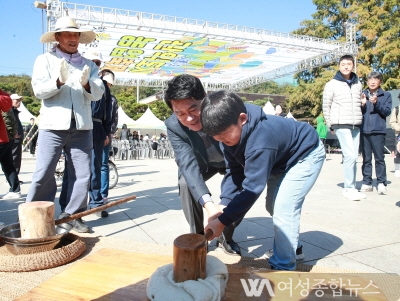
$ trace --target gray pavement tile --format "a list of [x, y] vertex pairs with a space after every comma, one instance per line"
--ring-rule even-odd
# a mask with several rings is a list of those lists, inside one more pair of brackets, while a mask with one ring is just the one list
[[243, 241], [239, 243], [240, 247], [244, 250], [249, 257], [253, 257], [258, 258], [264, 255], [268, 250], [272, 248], [273, 244], [273, 237], [269, 237], [267, 238], [257, 239], [253, 239], [245, 241]]
[[264, 226], [260, 223], [257, 223], [252, 220], [248, 220], [246, 217], [241, 223], [235, 230], [235, 232], [233, 238], [236, 242], [243, 242], [249, 240], [253, 240], [264, 239], [268, 237], [273, 237], [273, 230], [270, 229]]
[[368, 266], [373, 267], [377, 269], [386, 273], [395, 273], [400, 275], [400, 266], [399, 262], [400, 246], [400, 242], [398, 243], [388, 245], [365, 249], [360, 251], [346, 254], [343, 255], [344, 257], [349, 258], [355, 261], [360, 262]]
[[315, 265], [334, 268], [342, 270], [349, 270], [362, 272], [369, 273], [380, 273], [383, 271], [367, 265], [361, 262], [353, 260], [345, 256], [341, 255], [336, 256], [331, 256], [323, 258], [316, 260], [306, 261], [302, 262], [309, 265]]
[[306, 224], [302, 224], [300, 235], [300, 240], [309, 243], [327, 250], [335, 254], [340, 254], [357, 251], [372, 247], [381, 246], [378, 242], [371, 240], [364, 239], [356, 234], [346, 232], [336, 229], [328, 228], [324, 226], [312, 227], [317, 225]]
[[[156, 202], [151, 202], [151, 204], [144, 206], [139, 206], [133, 203], [123, 204], [122, 204], [117, 207], [124, 210], [125, 208], [125, 212], [129, 217], [134, 218], [138, 218], [144, 216], [150, 216], [162, 214], [166, 215], [170, 215], [175, 214], [178, 212], [179, 214], [183, 214], [180, 208], [175, 210], [163, 205]], [[112, 209], [111, 207], [110, 210]]]
[[273, 221], [271, 217], [269, 215], [265, 217], [249, 217], [246, 215], [245, 219], [253, 222], [258, 225], [263, 226], [269, 229], [269, 230], [273, 230]]

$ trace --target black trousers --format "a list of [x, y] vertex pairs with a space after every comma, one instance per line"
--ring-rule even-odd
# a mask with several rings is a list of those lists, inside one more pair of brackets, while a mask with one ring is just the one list
[[375, 172], [377, 179], [377, 184], [383, 183], [386, 187], [386, 166], [384, 156], [384, 152], [385, 134], [361, 134], [360, 143], [363, 159], [362, 169], [363, 179], [363, 184], [370, 185], [372, 184], [372, 154], [374, 155], [375, 167]]
[[[186, 219], [189, 224], [190, 229], [190, 233], [195, 233], [204, 234], [204, 219], [203, 208], [196, 199], [194, 199], [189, 189], [184, 176], [181, 176], [178, 182], [179, 190], [179, 194], [183, 211]], [[223, 232], [226, 240], [231, 242], [235, 228], [241, 223], [242, 219], [238, 221], [227, 227], [225, 227]], [[210, 168], [209, 172], [203, 175], [204, 182], [208, 180], [213, 176], [218, 173], [218, 169]]]
[[29, 148], [31, 156], [32, 155], [36, 154], [35, 153], [37, 141], [38, 138], [37, 135], [35, 137], [30, 139], [30, 143]]
[[20, 143], [15, 143], [15, 140], [14, 143], [12, 145], [12, 151], [13, 163], [17, 172], [17, 174], [19, 174], [21, 166], [22, 154], [22, 144]]
[[9, 183], [10, 187], [9, 191], [12, 192], [20, 192], [20, 185], [18, 175], [16, 171], [15, 167], [13, 163], [12, 149], [13, 141], [8, 142], [0, 144], [0, 161], [1, 167], [8, 183]]

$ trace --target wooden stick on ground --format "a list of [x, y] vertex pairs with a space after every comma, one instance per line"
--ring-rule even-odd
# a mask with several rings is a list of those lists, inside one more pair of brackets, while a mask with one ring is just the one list
[[136, 195], [134, 195], [115, 201], [111, 202], [105, 205], [90, 209], [86, 211], [79, 213], [74, 214], [62, 219], [59, 219], [55, 221], [55, 225], [57, 225], [71, 221], [97, 212], [102, 211], [108, 208], [136, 199]]

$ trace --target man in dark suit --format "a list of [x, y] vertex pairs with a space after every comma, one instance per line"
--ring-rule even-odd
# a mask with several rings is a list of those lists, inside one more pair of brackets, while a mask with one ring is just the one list
[[[207, 211], [209, 219], [218, 212], [214, 212], [214, 206], [209, 206], [212, 201], [210, 192], [205, 182], [217, 173], [225, 174], [225, 162], [217, 141], [202, 132], [202, 126], [200, 118], [200, 104], [206, 93], [199, 79], [190, 75], [184, 74], [175, 77], [168, 83], [168, 87], [165, 93], [165, 100], [167, 105], [173, 110], [174, 114], [165, 121], [168, 132], [168, 138], [171, 143], [175, 153], [176, 161], [179, 167], [178, 178], [179, 193], [183, 210], [190, 227], [190, 232], [195, 233], [204, 234], [203, 215], [203, 206]], [[241, 251], [239, 245], [232, 239], [234, 230], [241, 223], [241, 220], [229, 227], [225, 228], [223, 233], [218, 239], [218, 243], [224, 250], [227, 254], [241, 255]]]

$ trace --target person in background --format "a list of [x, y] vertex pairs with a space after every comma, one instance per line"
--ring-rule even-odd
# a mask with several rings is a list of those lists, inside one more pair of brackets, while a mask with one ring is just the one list
[[[17, 199], [21, 198], [19, 178], [13, 163], [12, 152], [12, 147], [13, 141], [9, 139], [14, 137], [17, 132], [17, 125], [12, 107], [13, 102], [9, 94], [6, 93], [0, 89], [0, 110], [2, 113], [0, 119], [0, 161], [2, 169], [7, 180], [10, 186], [9, 192], [2, 197], [2, 199]], [[8, 117], [8, 127], [5, 122], [4, 116]]]
[[343, 156], [344, 178], [344, 188], [341, 194], [346, 198], [353, 201], [357, 201], [366, 197], [356, 189], [356, 165], [358, 156], [360, 139], [360, 129], [362, 121], [361, 100], [362, 86], [357, 76], [353, 71], [354, 67], [354, 58], [350, 55], [344, 55], [339, 60], [339, 69], [333, 79], [325, 85], [323, 93], [323, 112], [327, 125], [332, 132], [333, 130], [339, 141]]
[[374, 71], [367, 76], [367, 81], [368, 89], [364, 90], [361, 98], [363, 118], [361, 129], [361, 151], [363, 158], [362, 170], [363, 178], [362, 185], [359, 192], [369, 192], [373, 190], [372, 185], [372, 154], [374, 155], [375, 167], [375, 171], [377, 179], [377, 191], [379, 195], [387, 195], [386, 182], [387, 180], [385, 158], [384, 152], [386, 133], [386, 117], [391, 114], [392, 102], [391, 94], [382, 90], [381, 85], [383, 81], [383, 77], [380, 72]]
[[132, 139], [138, 141], [139, 141], [139, 135], [137, 131], [133, 131], [132, 135]]
[[[165, 121], [168, 137], [171, 143], [175, 153], [175, 160], [178, 166], [178, 180], [179, 194], [184, 214], [190, 228], [190, 233], [204, 234], [204, 221], [203, 207], [207, 210], [209, 220], [215, 213], [214, 207], [210, 206], [213, 202], [210, 192], [205, 182], [210, 179], [218, 173], [222, 174], [225, 173], [226, 165], [218, 142], [202, 131], [202, 125], [200, 117], [200, 108], [201, 100], [207, 95], [199, 78], [190, 75], [184, 74], [175, 77], [168, 82], [168, 86], [165, 95], [165, 101], [168, 106], [173, 112], [172, 116]], [[240, 247], [233, 239], [234, 230], [240, 224], [241, 220], [238, 220], [230, 226], [225, 228], [223, 233], [219, 233], [217, 241], [226, 253], [230, 255], [241, 255], [241, 251]]]
[[305, 198], [317, 180], [325, 159], [325, 150], [314, 128], [305, 122], [298, 122], [291, 119], [270, 115], [266, 116], [261, 107], [251, 104], [244, 104], [241, 98], [234, 93], [219, 91], [204, 98], [201, 105], [201, 120], [204, 132], [220, 142], [226, 163], [226, 173], [221, 184], [221, 202], [223, 206], [222, 210], [213, 203], [209, 204], [212, 214], [205, 231], [211, 229], [215, 238], [228, 226], [242, 219], [254, 204], [267, 186], [266, 207], [273, 219], [274, 233], [273, 249], [265, 255], [269, 260], [270, 267], [275, 270], [294, 270], [296, 266], [296, 260], [304, 258], [299, 240], [300, 220], [302, 208]]
[[131, 137], [131, 134], [129, 129], [128, 129], [126, 124], [123, 124], [120, 132], [120, 140], [129, 140], [129, 137]]
[[[395, 131], [395, 142], [396, 140], [395, 154], [394, 163], [395, 173], [394, 173], [396, 177], [400, 177], [400, 121], [399, 114], [400, 106], [397, 106], [393, 108], [390, 118], [390, 124], [391, 128]], [[400, 100], [400, 93], [398, 97]]]
[[[103, 149], [101, 171], [101, 184], [100, 193], [103, 199], [104, 204], [108, 203], [109, 183], [109, 168], [108, 161], [110, 152], [110, 148], [112, 145], [112, 138], [117, 131], [118, 119], [118, 102], [115, 96], [111, 94], [111, 104], [108, 104], [107, 112], [111, 112], [109, 139], [110, 142], [106, 145], [105, 145]], [[110, 89], [114, 85], [115, 75], [111, 70], [107, 69], [100, 70], [100, 75]]]
[[4, 120], [7, 130], [9, 141], [8, 143], [9, 147], [4, 149], [4, 152], [0, 161], [2, 169], [7, 181], [10, 186], [9, 192], [1, 198], [6, 199], [20, 199], [22, 196], [20, 190], [20, 184], [19, 178], [13, 163], [12, 148], [14, 138], [17, 134], [18, 125], [12, 108], [6, 112], [2, 112], [2, 116]]
[[324, 146], [325, 146], [325, 144], [328, 132], [328, 129], [325, 123], [325, 119], [324, 119], [323, 115], [321, 115], [317, 117], [316, 120], [317, 125], [316, 130], [321, 141]]
[[279, 105], [276, 105], [275, 110], [275, 115], [277, 116], [286, 117], [286, 115], [283, 111], [281, 105], [277, 104]]
[[151, 139], [152, 145], [152, 150], [155, 151], [158, 149], [158, 145], [159, 143], [156, 135], [153, 135]]
[[36, 119], [32, 118], [30, 119], [30, 123], [26, 128], [25, 133], [26, 131], [26, 136], [28, 140], [30, 153], [31, 157], [34, 157], [35, 155], [36, 146], [38, 137], [38, 133], [37, 132], [38, 128], [36, 124], [35, 125], [35, 120]]
[[[54, 173], [63, 149], [68, 163], [68, 191], [67, 199], [70, 200], [59, 217], [61, 219], [86, 210], [90, 176], [90, 158], [93, 147], [92, 136], [93, 121], [91, 115], [91, 102], [100, 100], [104, 92], [104, 86], [102, 81], [98, 76], [98, 68], [94, 62], [83, 57], [78, 51], [79, 43], [88, 44], [94, 41], [96, 37], [95, 32], [80, 29], [74, 20], [68, 16], [59, 18], [54, 26], [55, 30], [43, 34], [39, 40], [43, 43], [58, 43], [49, 52], [39, 55], [34, 64], [31, 83], [35, 96], [42, 100], [40, 115], [39, 131], [36, 167], [32, 177], [32, 183], [25, 202], [40, 201], [54, 201], [57, 190]], [[90, 232], [90, 228], [79, 218], [69, 222], [75, 231], [82, 232]]]
[[17, 109], [20, 107], [23, 98], [24, 97], [17, 94], [11, 94], [11, 98], [13, 103], [13, 110], [15, 118], [16, 119], [18, 128], [17, 129], [17, 133], [14, 139], [12, 147], [13, 161], [13, 163], [17, 172], [18, 175], [19, 173], [21, 168], [22, 154], [22, 143], [24, 139], [24, 130], [21, 122], [19, 118], [19, 113], [21, 112]]
[[[3, 152], [4, 154], [6, 148], [10, 147], [10, 145], [6, 145], [9, 141], [6, 127], [2, 115], [0, 118], [0, 163], [3, 159]], [[0, 110], [1, 112], [5, 112], [9, 111], [12, 107], [12, 101], [9, 95], [0, 89]], [[4, 222], [0, 222], [0, 228], [4, 226]]]
[[[93, 146], [91, 158], [91, 173], [89, 193], [89, 202], [88, 204], [90, 209], [99, 207], [105, 204], [101, 193], [101, 173], [103, 153], [104, 147], [110, 144], [111, 126], [112, 122], [111, 118], [112, 102], [110, 89], [108, 83], [103, 77], [110, 74], [110, 70], [102, 70], [98, 73], [102, 80], [105, 90], [100, 100], [91, 103], [91, 108], [93, 124]], [[91, 51], [86, 54], [86, 58], [91, 59], [99, 68], [102, 63], [102, 57], [100, 51]], [[95, 213], [96, 216], [103, 218], [108, 216], [108, 212], [106, 210], [102, 210]]]

